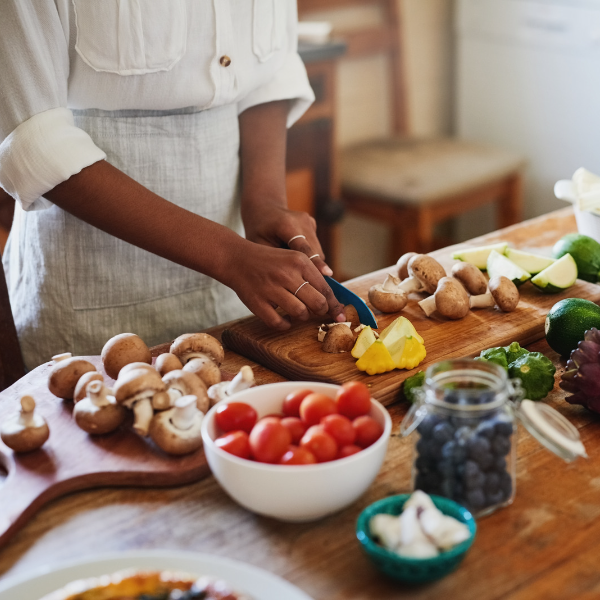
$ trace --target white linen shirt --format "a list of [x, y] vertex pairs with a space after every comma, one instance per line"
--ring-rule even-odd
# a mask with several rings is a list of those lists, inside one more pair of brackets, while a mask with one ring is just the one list
[[109, 111], [125, 109], [167, 110], [188, 107], [204, 109], [237, 102], [238, 114], [256, 104], [285, 99], [291, 99], [287, 124], [291, 126], [303, 113], [314, 99], [303, 64], [297, 52], [297, 13], [295, 0], [3, 0], [0, 12], [0, 186], [16, 199], [26, 211], [52, 206], [43, 194], [87, 166], [107, 157], [83, 129], [75, 127], [71, 109], [100, 109]]

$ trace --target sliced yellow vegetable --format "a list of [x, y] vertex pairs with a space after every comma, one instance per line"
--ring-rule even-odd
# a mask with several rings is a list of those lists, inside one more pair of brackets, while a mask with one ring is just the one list
[[357, 368], [362, 371], [366, 371], [370, 375], [384, 373], [393, 370], [396, 366], [391, 356], [389, 351], [381, 341], [377, 340], [368, 348], [356, 364]]
[[397, 355], [403, 351], [405, 338], [411, 336], [415, 337], [420, 343], [424, 343], [423, 339], [416, 331], [413, 325], [407, 318], [402, 316], [394, 320], [380, 335], [380, 339], [386, 346], [392, 356]]
[[423, 361], [426, 356], [425, 346], [414, 336], [408, 336], [401, 352], [392, 355], [392, 358], [397, 368], [404, 369], [412, 369], [419, 365]]
[[375, 335], [371, 327], [367, 326], [361, 331], [351, 352], [352, 356], [358, 360], [365, 352], [376, 340]]

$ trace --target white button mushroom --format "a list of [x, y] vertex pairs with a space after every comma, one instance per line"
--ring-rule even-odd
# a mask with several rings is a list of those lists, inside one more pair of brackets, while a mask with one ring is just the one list
[[73, 416], [77, 425], [89, 434], [102, 435], [113, 431], [118, 428], [125, 419], [127, 414], [126, 410], [122, 405], [118, 404], [113, 396], [109, 395], [109, 389], [99, 381], [92, 381], [87, 386], [87, 396], [75, 405], [73, 412]]
[[208, 356], [217, 366], [221, 365], [224, 359], [224, 351], [222, 346], [218, 340], [209, 334], [203, 333], [195, 333], [193, 334], [184, 334], [175, 339], [170, 348], [170, 352], [178, 357], [183, 365], [192, 359]]
[[222, 382], [212, 386], [208, 390], [208, 395], [210, 399], [210, 405], [213, 406], [220, 401], [255, 385], [255, 381], [253, 372], [251, 366], [243, 366], [233, 379], [234, 380]]
[[408, 297], [405, 292], [399, 288], [400, 280], [392, 275], [388, 274], [383, 284], [378, 284], [373, 286], [369, 289], [368, 296], [370, 303], [377, 309], [384, 313], [392, 313], [401, 311], [405, 307], [408, 302]]
[[181, 369], [168, 372], [163, 378], [163, 381], [166, 386], [169, 402], [167, 406], [158, 406], [154, 405], [154, 408], [160, 410], [174, 406], [176, 400], [184, 396], [194, 395], [197, 399], [197, 409], [206, 414], [208, 410], [210, 402], [207, 392], [207, 387], [199, 377], [193, 373]]
[[163, 378], [168, 372], [182, 369], [183, 367], [182, 363], [176, 355], [169, 353], [163, 353], [158, 356], [156, 360], [155, 368]]
[[407, 294], [411, 292], [421, 291], [423, 290], [430, 294], [434, 293], [440, 279], [447, 275], [444, 269], [433, 257], [426, 255], [417, 255], [412, 257], [408, 263], [408, 269], [409, 277], [401, 282], [398, 287]]
[[102, 349], [101, 356], [104, 368], [109, 377], [117, 379], [120, 371], [125, 365], [135, 362], [142, 362], [147, 364], [151, 364], [152, 360], [149, 348], [141, 338], [135, 334], [131, 333], [123, 333], [115, 336], [108, 340]]
[[104, 378], [102, 374], [96, 371], [89, 371], [91, 372], [84, 373], [79, 379], [75, 388], [74, 392], [73, 401], [76, 403], [86, 397], [87, 391], [87, 385], [92, 381], [98, 381], [103, 382]]
[[21, 407], [20, 411], [15, 417], [4, 422], [0, 431], [0, 437], [4, 443], [15, 452], [19, 453], [32, 451], [41, 447], [49, 437], [49, 428], [44, 418], [35, 411], [36, 401], [30, 396], [26, 395], [21, 397], [20, 401]]
[[468, 314], [470, 308], [469, 297], [466, 291], [459, 281], [451, 277], [443, 277], [439, 283], [434, 295], [423, 300], [418, 303], [428, 317], [436, 310], [443, 316], [450, 319], [460, 319], [464, 317]]
[[505, 276], [498, 276], [491, 278], [488, 285], [489, 292], [481, 295], [471, 296], [470, 301], [471, 308], [491, 307], [496, 306], [504, 312], [511, 312], [516, 309], [520, 299], [519, 291], [513, 282]]
[[59, 398], [69, 400], [73, 399], [75, 393], [75, 389], [80, 377], [89, 372], [97, 372], [96, 367], [88, 361], [79, 357], [72, 357], [70, 353], [64, 353], [53, 357], [54, 365], [49, 372], [48, 381], [48, 390]]
[[193, 358], [187, 362], [183, 368], [183, 370], [193, 373], [199, 377], [203, 381], [207, 388], [221, 382], [222, 379], [221, 372], [217, 364], [207, 356]]
[[486, 278], [480, 270], [473, 264], [465, 262], [461, 262], [454, 265], [451, 272], [452, 276], [459, 280], [459, 281], [471, 295], [477, 295], [486, 293], [488, 283]]

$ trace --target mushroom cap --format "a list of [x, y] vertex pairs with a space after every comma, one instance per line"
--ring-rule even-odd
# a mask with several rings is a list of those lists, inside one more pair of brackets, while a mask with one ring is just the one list
[[89, 372], [96, 371], [96, 367], [88, 361], [80, 357], [72, 357], [57, 362], [52, 368], [49, 374], [48, 381], [48, 387], [51, 393], [60, 398], [67, 399], [73, 399], [76, 386], [80, 377], [85, 373]]
[[[10, 448], [17, 453], [33, 451], [41, 447], [49, 437], [49, 428], [45, 420], [37, 413], [35, 413], [35, 400], [30, 396], [24, 396], [20, 399], [22, 408], [20, 412], [12, 418], [4, 422], [0, 430], [0, 439]], [[30, 422], [24, 422], [24, 418]]]
[[99, 435], [109, 433], [118, 428], [125, 419], [127, 415], [127, 411], [122, 404], [113, 403], [100, 407], [96, 406], [88, 396], [76, 404], [73, 411], [73, 416], [77, 425], [83, 430], [90, 434]]
[[188, 454], [202, 447], [201, 427], [203, 416], [199, 411], [193, 417], [191, 428], [183, 430], [176, 428], [171, 421], [171, 420], [177, 408], [173, 408], [156, 414], [150, 423], [149, 434], [153, 441], [164, 451], [169, 454], [178, 455]]
[[475, 265], [465, 262], [461, 262], [454, 265], [451, 272], [452, 276], [459, 280], [468, 292], [473, 295], [480, 295], [485, 293], [487, 289], [488, 283], [485, 276], [483, 274]]
[[183, 368], [184, 371], [188, 371], [193, 373], [199, 377], [203, 381], [207, 388], [217, 383], [221, 382], [222, 378], [221, 372], [218, 366], [207, 356], [192, 358]]
[[141, 362], [149, 364], [152, 362], [150, 350], [143, 340], [135, 334], [131, 333], [123, 333], [115, 336], [108, 340], [102, 349], [101, 358], [106, 372], [112, 379], [117, 379], [120, 371], [125, 365], [135, 362]]
[[373, 286], [369, 289], [368, 296], [370, 302], [375, 308], [384, 313], [392, 313], [401, 311], [405, 307], [408, 302], [408, 297], [402, 290], [390, 291], [383, 289], [383, 284], [378, 284]]
[[440, 314], [450, 319], [460, 319], [467, 315], [470, 309], [468, 294], [460, 282], [452, 277], [443, 277], [439, 282], [435, 295], [436, 309]]
[[79, 379], [75, 387], [73, 399], [75, 403], [81, 401], [86, 395], [86, 389], [88, 384], [92, 381], [98, 381], [103, 382], [104, 378], [102, 374], [96, 371], [90, 371], [83, 374]]
[[404, 253], [397, 261], [398, 276], [401, 280], [405, 279], [409, 276], [408, 269], [408, 264], [410, 260], [418, 254], [414, 252]]
[[150, 364], [143, 362], [132, 362], [134, 363], [129, 363], [122, 367], [120, 371], [118, 376], [121, 377], [128, 372], [135, 369], [144, 369], [152, 371], [156, 371], [156, 369]]
[[408, 267], [409, 274], [419, 280], [427, 293], [431, 294], [435, 293], [436, 289], [441, 278], [445, 277], [446, 273], [443, 267], [435, 259], [428, 255], [416, 255], [409, 260]]
[[356, 309], [353, 305], [349, 304], [344, 306], [344, 313], [346, 317], [346, 322], [351, 322], [350, 329], [353, 330], [361, 324], [360, 319], [358, 313]]
[[182, 363], [176, 355], [169, 353], [161, 353], [157, 358], [155, 363], [155, 367], [159, 374], [163, 377], [171, 371], [183, 369]]
[[347, 352], [351, 351], [355, 341], [352, 330], [345, 324], [334, 325], [326, 334], [322, 346], [323, 351], [330, 353], [334, 353]]
[[515, 285], [511, 280], [504, 276], [497, 276], [489, 280], [489, 289], [498, 307], [505, 312], [510, 312], [516, 309], [520, 299], [518, 288]]
[[183, 396], [192, 395], [197, 397], [197, 408], [204, 413], [208, 412], [209, 404], [209, 398], [207, 392], [207, 388], [203, 381], [196, 374], [192, 372], [180, 369], [171, 371], [164, 376], [162, 380], [168, 389], [177, 389]]
[[165, 391], [166, 387], [157, 371], [153, 369], [140, 368], [131, 370], [123, 374], [123, 376], [118, 378], [113, 388], [114, 395], [118, 403], [125, 403], [130, 399], [136, 395], [151, 391], [155, 393], [161, 391]]
[[170, 348], [170, 353], [175, 354], [184, 363], [194, 357], [185, 358], [186, 355], [194, 353], [202, 353], [208, 355], [219, 367], [224, 359], [224, 351], [222, 345], [217, 339], [210, 335], [205, 333], [196, 333], [192, 334], [184, 334], [175, 339]]

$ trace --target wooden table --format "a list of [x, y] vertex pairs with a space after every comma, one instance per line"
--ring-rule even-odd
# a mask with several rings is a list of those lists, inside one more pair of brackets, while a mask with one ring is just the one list
[[[600, 597], [600, 571], [597, 558], [600, 551], [600, 420], [590, 412], [564, 402], [564, 393], [556, 387], [547, 400], [578, 427], [590, 458], [566, 465], [521, 430], [518, 443], [517, 496], [513, 505], [479, 521], [477, 539], [459, 570], [435, 584], [412, 588], [393, 583], [378, 573], [361, 551], [354, 537], [355, 518], [366, 505], [387, 495], [405, 492], [409, 487], [410, 445], [398, 435], [399, 424], [408, 407], [400, 402], [389, 407], [394, 424], [386, 461], [373, 486], [359, 501], [341, 513], [311, 524], [284, 524], [249, 513], [230, 500], [212, 477], [188, 486], [175, 489], [102, 489], [74, 494], [43, 509], [0, 553], [0, 574], [9, 575], [25, 574], [44, 564], [89, 557], [98, 553], [135, 549], [174, 549], [206, 552], [242, 560], [271, 571], [291, 581], [318, 600], [365, 600], [401, 598], [493, 599], [506, 598], [513, 600], [589, 598]], [[561, 235], [576, 228], [571, 211], [565, 210], [480, 238], [481, 243], [505, 238], [518, 245], [549, 246]], [[544, 352], [563, 370], [556, 354], [541, 340], [528, 348]], [[283, 379], [263, 368], [255, 368], [260, 384]], [[232, 366], [249, 362], [229, 352], [225, 360]]]

